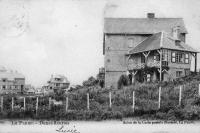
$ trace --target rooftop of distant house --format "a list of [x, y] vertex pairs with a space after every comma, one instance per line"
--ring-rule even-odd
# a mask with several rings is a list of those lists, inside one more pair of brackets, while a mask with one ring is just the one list
[[55, 83], [70, 83], [68, 79], [66, 79], [68, 78], [63, 75], [59, 74], [54, 74], [56, 75], [51, 75], [50, 81], [48, 82]]
[[1, 79], [5, 78], [9, 80], [20, 79], [25, 79], [25, 76], [22, 74], [16, 71], [10, 70], [8, 70], [4, 67], [0, 66], [0, 79]]

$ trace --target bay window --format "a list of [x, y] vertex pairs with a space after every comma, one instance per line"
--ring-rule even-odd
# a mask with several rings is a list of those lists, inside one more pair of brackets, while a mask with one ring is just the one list
[[171, 57], [171, 62], [174, 63], [187, 63], [188, 65], [189, 61], [189, 54], [187, 53], [176, 51], [177, 52], [173, 51], [172, 50]]

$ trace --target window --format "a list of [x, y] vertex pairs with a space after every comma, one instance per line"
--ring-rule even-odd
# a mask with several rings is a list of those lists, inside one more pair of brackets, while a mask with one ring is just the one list
[[162, 61], [168, 61], [168, 50], [163, 50], [162, 53]]
[[172, 62], [175, 63], [176, 61], [176, 53], [174, 52], [172, 52]]
[[151, 76], [150, 74], [147, 74], [147, 82], [150, 82], [151, 78], [150, 80]]
[[187, 63], [188, 65], [189, 61], [189, 54], [187, 52], [185, 55], [185, 63]]
[[176, 63], [174, 62], [179, 63], [185, 63], [185, 54], [182, 52], [172, 52], [172, 56], [171, 59], [172, 63]]
[[180, 54], [176, 53], [176, 61], [174, 61], [178, 63], [179, 59], [179, 55]]
[[177, 52], [176, 55], [176, 62], [179, 63], [184, 63], [184, 54], [180, 52]]
[[134, 38], [129, 38], [128, 41], [128, 47], [131, 48], [135, 47], [134, 40]]
[[182, 71], [176, 71], [176, 77], [181, 77], [182, 75]]
[[190, 75], [190, 69], [185, 69], [185, 74], [186, 76]]
[[58, 78], [55, 78], [55, 81], [60, 81], [62, 79]]
[[12, 88], [10, 89], [14, 89], [14, 86], [13, 85], [9, 86]]
[[6, 79], [2, 79], [3, 82], [6, 82]]
[[58, 83], [56, 83], [55, 86], [58, 87], [61, 85]]
[[1, 87], [4, 89], [6, 89], [6, 86], [4, 85]]
[[154, 62], [156, 62], [156, 55], [154, 55]]
[[173, 36], [175, 39], [179, 39], [179, 31], [180, 27], [178, 26], [174, 27], [172, 30]]
[[154, 62], [160, 61], [160, 57], [159, 54], [155, 54], [154, 57]]
[[168, 66], [168, 50], [164, 49], [163, 51], [162, 49], [162, 65], [164, 66]]

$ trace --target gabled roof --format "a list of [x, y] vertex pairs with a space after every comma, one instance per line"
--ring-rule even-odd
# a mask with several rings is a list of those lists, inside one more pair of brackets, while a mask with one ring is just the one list
[[5, 67], [1, 66], [0, 67], [0, 79], [4, 79], [4, 78], [13, 81], [11, 80], [18, 79], [25, 79], [25, 76], [20, 73], [19, 73], [16, 71], [11, 70], [7, 70]]
[[104, 33], [119, 34], [153, 34], [162, 31], [166, 31], [164, 32], [170, 33], [172, 32], [172, 28], [179, 26], [180, 26], [180, 32], [183, 33], [187, 33], [187, 31], [186, 29], [182, 18], [105, 18], [104, 21]]
[[[55, 74], [57, 75], [52, 75], [51, 79], [50, 80], [51, 83], [70, 83], [67, 78], [68, 77], [66, 77], [63, 75]], [[56, 79], [56, 78], [60, 79], [58, 82]]]
[[198, 53], [196, 52], [199, 52], [188, 45], [181, 41], [180, 40], [177, 44], [176, 39], [175, 39], [167, 34], [168, 33], [163, 32], [159, 32], [159, 33], [154, 34], [146, 39], [142, 42], [137, 45], [136, 47], [129, 51], [129, 54], [139, 53], [142, 52], [156, 50], [162, 48], [177, 50], [192, 52]]
[[4, 79], [4, 78], [9, 80], [20, 79], [25, 79], [24, 75], [20, 74], [21, 73], [11, 72], [0, 72], [0, 79]]

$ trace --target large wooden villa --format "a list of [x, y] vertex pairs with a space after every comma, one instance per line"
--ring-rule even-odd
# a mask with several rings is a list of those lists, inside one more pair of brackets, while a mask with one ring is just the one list
[[120, 76], [124, 74], [129, 75], [130, 82], [135, 82], [136, 80], [141, 82], [148, 81], [167, 81], [172, 80], [179, 77], [185, 76], [190, 74], [191, 65], [191, 60], [194, 59], [194, 71], [197, 72], [197, 55], [198, 51], [186, 44], [186, 37], [187, 31], [182, 18], [155, 18], [155, 15], [152, 13], [148, 13], [146, 18], [105, 18], [104, 29], [104, 43], [103, 47], [105, 70], [105, 87], [116, 86]]

